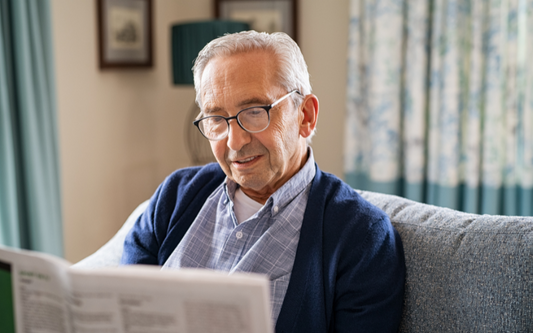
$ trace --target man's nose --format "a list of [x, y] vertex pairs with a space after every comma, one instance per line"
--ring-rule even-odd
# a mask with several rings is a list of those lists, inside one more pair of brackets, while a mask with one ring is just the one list
[[229, 120], [229, 131], [227, 139], [227, 144], [230, 149], [234, 151], [238, 151], [245, 145], [250, 142], [251, 138], [251, 134], [242, 129], [239, 125], [236, 119]]

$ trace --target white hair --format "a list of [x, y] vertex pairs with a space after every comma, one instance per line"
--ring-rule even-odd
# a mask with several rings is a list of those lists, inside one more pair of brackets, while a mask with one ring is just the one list
[[[224, 56], [230, 56], [235, 54], [259, 50], [270, 52], [276, 56], [279, 66], [278, 75], [280, 85], [285, 88], [287, 92], [297, 89], [301, 94], [292, 94], [292, 100], [297, 108], [303, 100], [303, 97], [311, 93], [311, 87], [307, 65], [299, 47], [287, 34], [280, 32], [270, 34], [268, 33], [252, 31], [244, 31], [238, 33], [228, 34], [213, 40], [202, 49], [195, 61], [193, 68], [194, 78], [194, 82], [196, 93], [196, 102], [201, 109], [202, 106], [201, 95], [201, 89], [202, 85], [201, 80], [203, 72], [209, 61], [215, 57]], [[310, 144], [310, 139], [314, 135], [314, 131], [306, 140]]]

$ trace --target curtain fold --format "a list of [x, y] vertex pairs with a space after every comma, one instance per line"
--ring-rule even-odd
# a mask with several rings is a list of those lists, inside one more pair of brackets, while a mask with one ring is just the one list
[[63, 252], [59, 178], [59, 157], [57, 139], [55, 94], [50, 4], [44, 0], [9, 0], [0, 2], [0, 244], [46, 252], [62, 256]]
[[527, 54], [533, 52], [533, 0], [352, 0], [349, 38], [346, 135], [345, 142], [345, 178], [353, 187], [399, 195], [418, 201], [475, 213], [514, 215], [533, 215], [533, 63], [527, 61]]

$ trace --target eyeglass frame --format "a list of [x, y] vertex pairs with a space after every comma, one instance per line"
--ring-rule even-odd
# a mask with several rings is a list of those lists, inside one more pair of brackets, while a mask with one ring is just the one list
[[[302, 96], [303, 96], [299, 90], [294, 89], [269, 105], [265, 105], [255, 106], [250, 107], [240, 110], [235, 116], [227, 117], [216, 115], [204, 117], [193, 121], [193, 125], [195, 125], [203, 136], [210, 141], [219, 141], [224, 139], [228, 137], [230, 129], [229, 120], [236, 119], [239, 126], [241, 128], [245, 131], [253, 134], [262, 132], [268, 128], [270, 124], [270, 110], [280, 103], [288, 97], [295, 92]], [[267, 113], [268, 118], [268, 122], [266, 126], [262, 129], [258, 131], [250, 131], [245, 128], [241, 123], [238, 117], [242, 112], [249, 110], [255, 108], [260, 108], [264, 109]], [[218, 139], [211, 139], [206, 136], [199, 127], [199, 123], [203, 120], [215, 117], [221, 118], [226, 121], [227, 125], [227, 130], [225, 136]]]

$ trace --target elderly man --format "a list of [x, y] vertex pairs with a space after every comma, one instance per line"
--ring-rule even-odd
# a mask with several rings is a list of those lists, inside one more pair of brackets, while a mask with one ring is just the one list
[[184, 267], [260, 273], [270, 277], [272, 316], [278, 332], [390, 332], [398, 330], [402, 308], [405, 267], [400, 238], [384, 213], [364, 200], [347, 185], [337, 178], [318, 169], [308, 143], [316, 128], [319, 105], [317, 97], [312, 94], [306, 64], [296, 43], [283, 33], [267, 34], [250, 31], [224, 36], [209, 43], [200, 53], [193, 67], [197, 99], [201, 112], [194, 124], [209, 141], [218, 163], [175, 171], [162, 183], [152, 198], [148, 208], [136, 223], [126, 240], [122, 264], [152, 264], [170, 268]]

